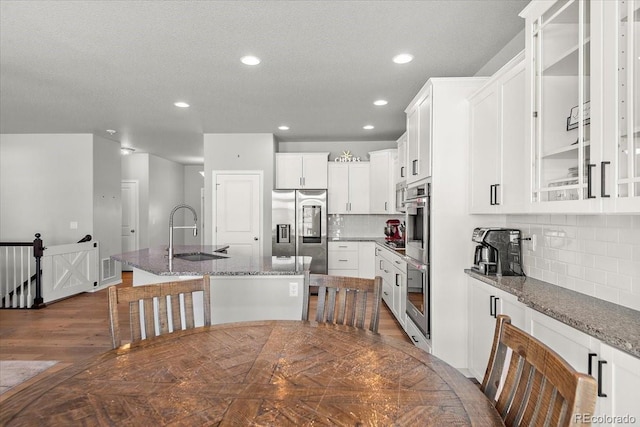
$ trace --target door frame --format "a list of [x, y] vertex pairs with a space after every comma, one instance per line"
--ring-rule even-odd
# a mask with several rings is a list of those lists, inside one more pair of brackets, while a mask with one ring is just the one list
[[264, 237], [263, 233], [264, 227], [264, 170], [212, 170], [212, 194], [211, 207], [212, 225], [211, 230], [212, 240], [212, 245], [217, 245], [217, 211], [216, 207], [217, 195], [217, 179], [218, 175], [258, 175], [259, 181], [259, 226], [258, 235], [260, 236], [261, 242], [259, 245], [259, 256], [263, 258], [264, 250]]
[[[140, 250], [140, 228], [139, 213], [140, 209], [139, 190], [139, 181], [131, 179], [121, 179], [121, 192], [124, 184], [131, 184], [135, 194], [135, 213], [134, 217], [135, 241], [135, 250]], [[121, 250], [123, 249], [121, 246]], [[122, 241], [122, 235], [121, 238]]]

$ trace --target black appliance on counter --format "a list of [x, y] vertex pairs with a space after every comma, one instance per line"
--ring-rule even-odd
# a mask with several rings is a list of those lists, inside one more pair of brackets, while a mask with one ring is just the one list
[[521, 235], [520, 230], [503, 228], [475, 228], [471, 239], [475, 242], [480, 244], [475, 247], [474, 261], [472, 269], [484, 275], [513, 276], [524, 276], [521, 261]]

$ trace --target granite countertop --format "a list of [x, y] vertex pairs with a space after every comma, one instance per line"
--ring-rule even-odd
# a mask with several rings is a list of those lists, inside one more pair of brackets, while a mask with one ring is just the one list
[[532, 278], [519, 276], [506, 276], [500, 277], [483, 275], [466, 268], [465, 273], [472, 277], [516, 296], [521, 303], [535, 310], [598, 339], [607, 344], [640, 358], [640, 311], [635, 310], [589, 296], [581, 293]]
[[207, 253], [215, 253], [226, 258], [220, 259], [200, 261], [190, 261], [173, 257], [172, 266], [170, 270], [166, 246], [155, 247], [111, 256], [111, 258], [126, 265], [146, 271], [150, 273], [162, 276], [199, 276], [203, 275], [220, 276], [265, 275], [301, 275], [310, 268], [311, 257], [254, 257], [239, 255], [229, 255], [221, 252], [229, 246], [216, 246], [183, 245], [174, 247], [175, 254], [200, 252]]
[[372, 237], [347, 237], [342, 236], [338, 237], [328, 237], [328, 241], [337, 241], [350, 242], [348, 241], [357, 242], [375, 242], [384, 241], [384, 238]]

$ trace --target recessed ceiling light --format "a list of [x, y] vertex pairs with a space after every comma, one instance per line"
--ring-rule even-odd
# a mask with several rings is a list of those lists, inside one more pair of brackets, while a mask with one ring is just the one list
[[376, 106], [383, 106], [388, 104], [388, 101], [381, 99], [374, 101], [373, 105], [374, 104]]
[[367, 125], [363, 126], [363, 129], [367, 130], [371, 130], [375, 128], [374, 127], [373, 125]]
[[175, 106], [181, 108], [188, 108], [190, 106], [189, 104], [185, 102], [179, 101], [174, 103]]
[[399, 64], [405, 64], [411, 62], [413, 59], [413, 55], [404, 53], [400, 54], [393, 57], [393, 62]]
[[121, 147], [121, 154], [124, 155], [128, 155], [132, 154], [135, 150], [134, 148], [128, 147], [123, 147], [125, 146]]
[[278, 129], [281, 130], [288, 130], [290, 129], [289, 126], [283, 125], [281, 126], [279, 126]]
[[241, 62], [246, 65], [252, 65], [250, 66], [258, 65], [261, 61], [260, 59], [254, 56], [249, 55], [241, 58]]

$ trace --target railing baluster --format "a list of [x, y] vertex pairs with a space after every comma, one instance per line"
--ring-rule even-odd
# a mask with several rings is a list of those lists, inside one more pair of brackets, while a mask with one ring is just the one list
[[[20, 249], [20, 279], [19, 286], [21, 286], [21, 288], [24, 281], [24, 249], [22, 246]], [[24, 289], [21, 289], [20, 294], [19, 303], [19, 307], [24, 309], [25, 305], [24, 296]]]
[[32, 278], [31, 271], [31, 270], [32, 247], [28, 247], [27, 249], [28, 269], [28, 276], [27, 293], [27, 297], [28, 305], [32, 300], [32, 285], [31, 276]]
[[13, 284], [13, 290], [12, 307], [16, 308], [17, 304], [17, 297], [16, 276], [16, 249], [14, 246], [12, 250], [13, 254], [12, 256], [13, 266], [13, 274], [12, 278]]

